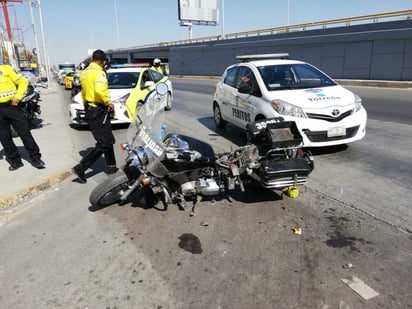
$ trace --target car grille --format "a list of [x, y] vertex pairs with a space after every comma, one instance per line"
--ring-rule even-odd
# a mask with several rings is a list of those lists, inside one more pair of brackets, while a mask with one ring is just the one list
[[342, 136], [331, 137], [327, 137], [327, 131], [316, 131], [304, 130], [305, 135], [306, 135], [311, 142], [324, 142], [340, 140], [344, 139], [351, 138], [356, 135], [359, 128], [359, 126], [354, 126], [356, 127], [351, 127], [346, 129], [346, 135]]
[[318, 114], [306, 113], [307, 116], [312, 119], [324, 120], [330, 122], [336, 122], [340, 121], [346, 117], [350, 116], [353, 112], [353, 110], [350, 110], [346, 112], [338, 116], [340, 117], [335, 117], [327, 115], [322, 114]]

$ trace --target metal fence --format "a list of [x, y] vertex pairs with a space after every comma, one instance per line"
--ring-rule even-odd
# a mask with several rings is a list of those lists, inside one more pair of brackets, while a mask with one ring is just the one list
[[353, 17], [329, 20], [291, 25], [278, 27], [255, 30], [233, 33], [222, 36], [220, 35], [196, 38], [175, 41], [163, 42], [142, 45], [131, 47], [107, 50], [111, 52], [129, 51], [132, 49], [151, 48], [186, 44], [212, 41], [228, 39], [232, 39], [265, 35], [269, 35], [299, 31], [318, 29], [325, 29], [329, 27], [351, 26], [357, 24], [376, 23], [380, 22], [406, 19], [408, 20], [412, 19], [412, 9], [410, 10], [406, 10], [381, 13], [358, 16]]

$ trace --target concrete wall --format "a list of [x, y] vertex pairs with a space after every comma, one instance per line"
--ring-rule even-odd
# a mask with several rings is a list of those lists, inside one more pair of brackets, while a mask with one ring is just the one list
[[112, 61], [126, 62], [131, 60], [136, 61], [143, 59], [160, 58], [169, 60], [170, 74], [175, 75], [186, 75], [217, 76], [221, 75], [226, 67], [235, 62], [236, 55], [287, 52], [291, 58], [306, 61], [320, 68], [335, 79], [389, 80], [398, 81], [412, 81], [412, 19], [399, 21], [374, 23], [370, 24], [291, 32], [278, 34], [212, 41], [207, 42], [139, 49], [131, 49], [126, 52], [127, 58], [123, 49], [121, 53], [109, 52]]

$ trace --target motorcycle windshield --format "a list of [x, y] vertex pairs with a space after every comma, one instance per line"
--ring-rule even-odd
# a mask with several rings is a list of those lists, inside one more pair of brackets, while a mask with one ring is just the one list
[[166, 105], [166, 96], [158, 93], [155, 89], [148, 95], [144, 104], [138, 104], [136, 111], [136, 116], [134, 120], [130, 125], [127, 133], [127, 137], [133, 148], [143, 150], [145, 162], [142, 165], [144, 169], [157, 177], [164, 177], [167, 173], [167, 168], [160, 162], [164, 158], [166, 149], [163, 143], [163, 136], [162, 127], [164, 119], [164, 109]]

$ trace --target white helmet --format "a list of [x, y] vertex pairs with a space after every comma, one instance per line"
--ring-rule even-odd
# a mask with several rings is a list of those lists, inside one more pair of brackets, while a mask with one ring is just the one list
[[153, 61], [153, 64], [156, 65], [160, 65], [161, 64], [161, 60], [157, 58], [156, 57]]

